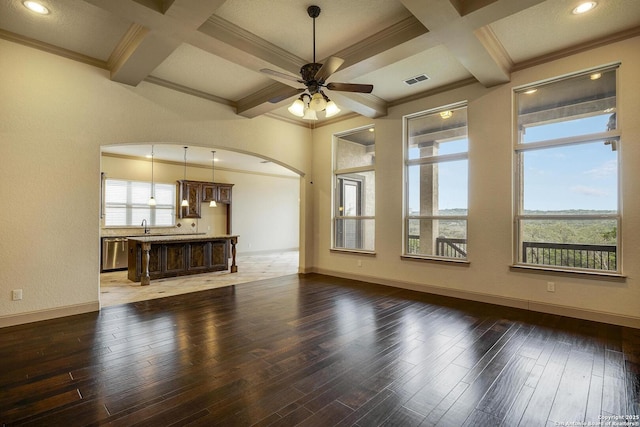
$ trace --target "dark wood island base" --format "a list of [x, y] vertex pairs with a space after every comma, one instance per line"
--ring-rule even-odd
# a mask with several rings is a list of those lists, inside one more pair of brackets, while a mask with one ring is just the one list
[[[237, 273], [236, 256], [236, 247], [238, 236], [226, 235], [218, 236], [196, 235], [153, 236], [135, 237], [128, 239], [128, 279], [135, 282], [141, 281], [141, 285], [149, 285], [152, 279], [171, 277], [217, 271], [223, 271], [229, 269], [231, 273]], [[228, 258], [232, 259], [230, 269]]]

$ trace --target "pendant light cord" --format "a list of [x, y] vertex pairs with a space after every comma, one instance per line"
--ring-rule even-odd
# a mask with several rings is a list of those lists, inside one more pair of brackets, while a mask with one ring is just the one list
[[189, 148], [185, 146], [184, 149], [184, 171], [183, 178], [186, 182], [186, 170], [187, 152], [187, 148]]
[[152, 179], [151, 186], [151, 196], [153, 199], [154, 195], [154, 145], [152, 145], [151, 158]]

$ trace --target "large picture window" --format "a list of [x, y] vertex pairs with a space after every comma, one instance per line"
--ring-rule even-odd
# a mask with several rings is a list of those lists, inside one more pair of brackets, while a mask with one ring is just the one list
[[620, 132], [616, 118], [616, 66], [542, 84], [521, 88], [515, 92], [517, 114], [516, 169], [515, 263], [564, 270], [584, 270], [602, 272], [620, 272], [619, 234], [621, 221], [618, 192], [619, 172]]
[[405, 202], [405, 242], [404, 255], [414, 257], [431, 257], [458, 260], [467, 260], [468, 158], [467, 119], [467, 105], [456, 105], [432, 111], [420, 113], [405, 117]]
[[375, 134], [373, 126], [334, 136], [334, 192], [333, 239], [333, 249], [368, 251], [374, 251], [375, 247]]
[[175, 184], [168, 184], [154, 183], [155, 191], [156, 206], [149, 206], [148, 202], [151, 195], [151, 182], [145, 182], [111, 179], [105, 179], [105, 226], [109, 227], [120, 226], [139, 226], [144, 218], [150, 226], [173, 226], [175, 222], [175, 194], [176, 188]]

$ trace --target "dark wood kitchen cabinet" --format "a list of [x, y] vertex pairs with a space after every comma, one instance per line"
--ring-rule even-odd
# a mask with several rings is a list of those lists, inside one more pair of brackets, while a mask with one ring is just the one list
[[217, 203], [221, 203], [230, 204], [233, 184], [210, 183], [204, 182], [202, 185], [202, 191], [201, 195], [202, 199], [202, 202], [209, 202], [214, 199]]
[[[201, 182], [180, 180], [178, 183], [178, 198], [177, 202], [178, 210], [178, 218], [201, 218]], [[188, 206], [181, 206], [182, 202], [185, 198], [188, 202]]]
[[[208, 182], [185, 180], [177, 180], [178, 192], [178, 218], [201, 218], [201, 204], [213, 200], [222, 205], [226, 208], [227, 220], [227, 233], [231, 234], [231, 218], [232, 190], [233, 184]], [[189, 205], [185, 207], [180, 206], [185, 195]]]
[[[176, 235], [172, 236], [149, 236], [128, 238], [128, 279], [137, 282], [142, 280], [146, 266], [144, 245], [148, 244], [148, 279], [155, 279], [217, 271], [221, 271], [229, 269], [231, 273], [237, 272], [237, 267], [235, 263], [235, 247], [239, 236], [221, 235], [223, 236]], [[229, 262], [230, 256], [232, 260], [230, 267]]]

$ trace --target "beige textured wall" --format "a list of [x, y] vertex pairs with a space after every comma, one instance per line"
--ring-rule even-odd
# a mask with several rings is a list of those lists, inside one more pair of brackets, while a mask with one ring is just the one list
[[[314, 133], [313, 167], [315, 178], [314, 234], [316, 238], [314, 264], [316, 271], [371, 280], [375, 282], [449, 294], [462, 294], [482, 300], [498, 300], [503, 303], [544, 311], [597, 317], [602, 313], [615, 315], [640, 327], [640, 262], [640, 119], [640, 54], [640, 38], [635, 38], [514, 73], [510, 83], [487, 89], [479, 85], [473, 85], [418, 100], [392, 108], [387, 116], [376, 120], [354, 119], [319, 128]], [[512, 91], [514, 87], [619, 61], [622, 63], [619, 74], [619, 106], [618, 117], [622, 132], [622, 146], [623, 257], [625, 280], [612, 281], [601, 278], [584, 278], [580, 276], [511, 271], [513, 234], [512, 215]], [[470, 265], [466, 266], [439, 262], [421, 262], [402, 260], [403, 187], [402, 116], [466, 100], [469, 104], [469, 218], [468, 229]], [[369, 123], [376, 124], [376, 178], [377, 182], [376, 225], [376, 257], [330, 252], [331, 212], [331, 136]], [[546, 292], [546, 281], [556, 282], [556, 293]]]
[[[228, 107], [143, 82], [137, 88], [110, 81], [106, 71], [0, 39], [0, 91], [2, 98], [0, 105], [0, 184], [3, 207], [0, 214], [0, 326], [23, 320], [34, 313], [34, 319], [59, 315], [61, 309], [80, 312], [97, 307], [99, 296], [99, 204], [100, 146], [107, 144], [165, 142], [210, 147], [230, 148], [272, 158], [304, 173], [309, 173], [311, 137], [308, 129], [264, 117], [252, 119], [239, 118]], [[23, 289], [24, 300], [11, 302], [11, 289]], [[302, 218], [311, 202], [302, 205]]]

